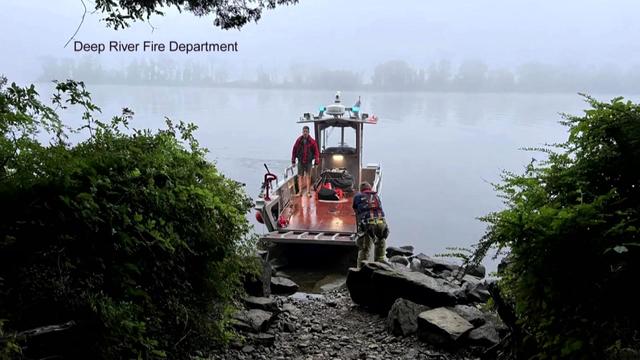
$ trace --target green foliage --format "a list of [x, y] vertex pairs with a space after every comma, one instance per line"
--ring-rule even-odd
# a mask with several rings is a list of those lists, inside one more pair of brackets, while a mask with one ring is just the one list
[[457, 247], [448, 247], [444, 248], [449, 252], [433, 255], [436, 257], [448, 257], [460, 259], [464, 264], [468, 264], [473, 255], [473, 251], [469, 248]]
[[198, 16], [215, 15], [214, 25], [224, 29], [240, 28], [250, 21], [257, 21], [261, 18], [263, 9], [273, 9], [278, 5], [296, 4], [299, 0], [251, 0], [239, 2], [226, 0], [95, 0], [95, 10], [107, 15], [104, 19], [107, 25], [116, 29], [128, 27], [131, 21], [149, 20], [151, 15], [164, 15], [163, 7], [174, 7], [180, 11], [186, 10]]
[[15, 334], [8, 334], [3, 330], [5, 319], [0, 319], [0, 359], [8, 359], [19, 356], [21, 353], [21, 349], [18, 343], [17, 343]]
[[629, 289], [638, 280], [640, 257], [640, 106], [619, 98], [603, 103], [585, 95], [591, 107], [581, 116], [564, 115], [563, 124], [570, 128], [567, 142], [542, 149], [549, 159], [541, 162], [533, 160], [522, 175], [506, 173], [496, 188], [505, 200], [506, 209], [483, 218], [490, 226], [475, 252], [475, 262], [484, 257], [490, 248], [510, 249], [512, 260], [501, 282], [505, 294], [514, 301], [518, 318], [523, 328], [538, 344], [535, 356], [539, 358], [603, 358], [603, 351], [614, 344], [636, 345], [640, 327], [640, 312], [634, 297], [630, 296]]
[[[166, 121], [166, 128], [158, 131], [128, 129], [133, 113], [127, 109], [107, 123], [93, 117], [99, 112], [81, 82], [69, 81], [58, 83], [53, 102], [56, 107], [81, 106], [86, 124], [78, 130], [65, 128], [54, 110], [40, 103], [34, 87], [0, 86], [0, 265], [0, 313], [6, 320], [4, 329], [16, 331], [73, 320], [79, 325], [73, 343], [59, 345], [62, 351], [72, 351], [78, 358], [187, 358], [192, 351], [220, 344], [230, 337], [227, 326], [234, 301], [241, 292], [242, 273], [249, 267], [243, 259], [253, 247], [254, 240], [249, 234], [250, 226], [245, 217], [252, 204], [240, 184], [223, 176], [205, 157], [205, 153], [193, 136], [195, 125]], [[74, 146], [66, 142], [68, 133], [87, 136]]]

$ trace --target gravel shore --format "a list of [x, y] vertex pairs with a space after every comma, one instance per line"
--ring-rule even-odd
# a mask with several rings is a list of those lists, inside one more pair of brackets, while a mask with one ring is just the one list
[[321, 295], [313, 294], [297, 293], [291, 296], [275, 296], [275, 302], [279, 312], [265, 333], [243, 333], [245, 342], [237, 342], [227, 349], [210, 356], [211, 360], [236, 359], [267, 359], [271, 360], [298, 359], [437, 359], [459, 360], [478, 359], [469, 354], [467, 350], [455, 352], [444, 352], [418, 340], [416, 336], [398, 337], [390, 334], [386, 329], [386, 317], [369, 312], [352, 302], [346, 289], [339, 289]]

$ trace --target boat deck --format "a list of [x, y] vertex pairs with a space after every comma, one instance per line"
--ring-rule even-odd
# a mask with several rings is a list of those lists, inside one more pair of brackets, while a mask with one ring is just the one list
[[305, 194], [301, 196], [296, 196], [291, 199], [291, 206], [289, 210], [289, 224], [287, 229], [292, 230], [302, 230], [314, 232], [326, 232], [355, 233], [357, 229], [355, 215], [352, 206], [353, 194], [338, 202], [324, 201], [318, 201], [316, 193], [312, 193], [312, 197], [309, 197]]
[[262, 238], [275, 243], [304, 244], [318, 244], [356, 246], [355, 235], [357, 229], [355, 215], [352, 206], [353, 194], [338, 202], [326, 201], [319, 201], [315, 193], [310, 197], [304, 195], [291, 198], [290, 206], [283, 212], [289, 221], [288, 226], [266, 234]]

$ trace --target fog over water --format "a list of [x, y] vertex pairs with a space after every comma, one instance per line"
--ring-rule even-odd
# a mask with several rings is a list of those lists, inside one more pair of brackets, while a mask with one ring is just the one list
[[[622, 94], [637, 102], [640, 86], [640, 24], [637, 20], [640, 4], [636, 1], [469, 1], [445, 2], [411, 0], [392, 7], [389, 1], [302, 1], [297, 5], [266, 11], [258, 24], [251, 23], [240, 31], [214, 29], [212, 20], [170, 10], [168, 14], [117, 32], [106, 28], [99, 15], [88, 13], [76, 39], [85, 43], [126, 42], [238, 43], [238, 51], [221, 53], [86, 53], [73, 51], [73, 43], [63, 48], [84, 15], [80, 0], [34, 1], [4, 0], [0, 6], [0, 73], [21, 84], [39, 82], [40, 94], [48, 97], [53, 86], [47, 80], [70, 77], [86, 81], [96, 103], [103, 108], [104, 117], [115, 115], [126, 105], [136, 112], [134, 127], [161, 128], [165, 117], [197, 123], [200, 128], [196, 135], [225, 174], [246, 184], [248, 195], [257, 196], [265, 163], [279, 172], [288, 164], [292, 143], [301, 130], [296, 121], [303, 112], [312, 112], [332, 99], [335, 90], [342, 90], [348, 106], [362, 95], [362, 110], [380, 116], [380, 124], [364, 128], [364, 161], [382, 164], [384, 180], [382, 198], [391, 228], [390, 245], [414, 244], [418, 252], [441, 253], [447, 246], [467, 247], [479, 240], [486, 226], [475, 218], [502, 207], [490, 183], [498, 181], [501, 170], [521, 171], [537, 154], [517, 150], [565, 140], [565, 129], [557, 123], [560, 112], [579, 114], [587, 106], [576, 92], [588, 92], [603, 100]], [[80, 117], [76, 112], [65, 112], [64, 118], [77, 126]], [[257, 232], [266, 230], [256, 223]]]
[[[344, 101], [349, 104], [362, 94], [362, 109], [381, 116], [378, 124], [364, 127], [364, 163], [380, 163], [383, 169], [382, 199], [391, 229], [388, 245], [414, 245], [417, 251], [430, 254], [447, 252], [446, 247], [469, 247], [480, 239], [486, 226], [475, 218], [502, 208], [501, 203], [490, 183], [498, 181], [502, 170], [522, 172], [532, 158], [543, 159], [542, 154], [518, 150], [523, 147], [536, 147], [566, 139], [564, 129], [558, 122], [560, 112], [578, 114], [586, 107], [582, 98], [574, 94], [496, 94], [371, 92], [367, 93], [343, 92]], [[237, 89], [95, 86], [93, 90], [94, 100], [103, 106], [104, 115], [117, 114], [123, 105], [131, 106], [136, 113], [133, 124], [138, 127], [161, 128], [165, 116], [194, 122], [200, 126], [197, 135], [202, 145], [210, 150], [209, 156], [227, 176], [246, 184], [247, 193], [254, 198], [258, 195], [265, 163], [280, 176], [289, 162], [292, 143], [301, 131], [301, 125], [295, 123], [303, 112], [315, 112], [319, 105], [332, 101], [333, 92], [305, 90], [301, 91], [269, 89]], [[266, 228], [254, 220], [252, 212], [249, 217], [258, 233], [266, 232]], [[65, 118], [78, 122], [78, 113], [65, 113]], [[488, 259], [485, 263], [492, 269], [496, 264]], [[614, 95], [600, 95], [601, 99], [609, 99]]]

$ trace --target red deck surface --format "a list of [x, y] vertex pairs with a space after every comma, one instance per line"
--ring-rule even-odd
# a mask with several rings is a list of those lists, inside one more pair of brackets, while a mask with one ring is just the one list
[[314, 192], [310, 198], [306, 194], [292, 198], [291, 203], [289, 222], [287, 229], [296, 230], [322, 231], [343, 232], [356, 232], [356, 222], [354, 210], [352, 208], [352, 195], [339, 202], [334, 202], [318, 201]]

